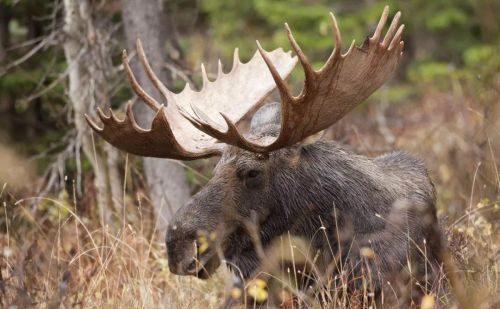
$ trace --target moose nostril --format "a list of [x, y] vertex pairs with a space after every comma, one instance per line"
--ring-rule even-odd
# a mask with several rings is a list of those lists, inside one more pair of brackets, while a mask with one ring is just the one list
[[191, 262], [189, 263], [187, 268], [187, 272], [192, 272], [196, 271], [196, 269], [197, 263], [195, 258], [192, 258]]

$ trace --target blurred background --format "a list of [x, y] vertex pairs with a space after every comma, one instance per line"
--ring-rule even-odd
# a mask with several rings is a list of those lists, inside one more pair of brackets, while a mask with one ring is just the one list
[[[0, 220], [0, 304], [72, 306], [134, 305], [142, 307], [216, 305], [224, 292], [224, 275], [209, 284], [170, 275], [167, 271], [163, 241], [165, 227], [172, 213], [208, 180], [216, 160], [185, 162], [139, 158], [116, 150], [91, 133], [83, 118], [84, 112], [94, 116], [97, 107], [112, 107], [120, 115], [127, 100], [136, 101], [124, 77], [121, 56], [122, 49], [128, 49], [133, 69], [145, 89], [156, 95], [135, 59], [135, 40], [140, 37], [154, 69], [172, 90], [181, 91], [187, 82], [196, 88], [201, 85], [200, 64], [205, 63], [210, 77], [215, 78], [218, 58], [223, 62], [225, 73], [230, 70], [234, 48], [238, 46], [242, 60], [248, 61], [256, 51], [256, 38], [268, 50], [289, 46], [283, 24], [288, 22], [297, 40], [316, 68], [320, 68], [331, 52], [334, 43], [328, 12], [335, 12], [346, 50], [353, 38], [359, 46], [373, 31], [385, 4], [391, 6], [391, 17], [400, 9], [405, 27], [403, 59], [394, 77], [363, 104], [329, 130], [326, 137], [346, 144], [358, 153], [374, 156], [397, 149], [403, 149], [423, 159], [429, 170], [438, 194], [438, 214], [468, 291], [479, 299], [498, 301], [500, 246], [498, 229], [500, 214], [500, 2], [496, 0], [414, 0], [407, 1], [349, 0], [228, 1], [222, 0], [125, 0], [121, 1], [73, 0], [0, 0], [0, 198], [2, 202]], [[303, 80], [302, 70], [298, 65], [288, 82], [296, 94], [300, 92]], [[139, 122], [147, 128], [151, 113], [139, 102], [133, 106]]]

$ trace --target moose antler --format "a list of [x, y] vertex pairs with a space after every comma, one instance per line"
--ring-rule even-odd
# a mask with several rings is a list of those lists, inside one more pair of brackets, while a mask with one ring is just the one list
[[[199, 115], [206, 115], [200, 111], [202, 109], [212, 117], [217, 116], [218, 112], [224, 113], [224, 118], [233, 123], [237, 123], [250, 111], [260, 104], [263, 100], [276, 86], [272, 76], [267, 70], [265, 61], [271, 60], [277, 68], [277, 74], [282, 78], [287, 78], [297, 62], [297, 57], [292, 57], [291, 52], [285, 52], [280, 48], [270, 52], [256, 52], [252, 59], [247, 63], [240, 63], [238, 49], [235, 50], [232, 70], [227, 74], [223, 72], [220, 60], [216, 81], [209, 81], [202, 63], [203, 88], [199, 92], [191, 89], [187, 83], [183, 91], [177, 94], [169, 91], [156, 75], [152, 69], [146, 57], [140, 40], [137, 40], [137, 54], [150, 80], [167, 102], [167, 106], [161, 104], [146, 92], [137, 81], [129, 65], [129, 61], [126, 51], [123, 52], [123, 64], [129, 83], [134, 91], [156, 114], [153, 119], [151, 129], [146, 131], [136, 123], [132, 110], [132, 104], [128, 104], [125, 119], [119, 120], [111, 110], [109, 116], [104, 114], [102, 110], [98, 108], [98, 115], [104, 125], [101, 129], [88, 115], [84, 115], [92, 129], [108, 142], [118, 148], [130, 153], [143, 156], [190, 160], [221, 154], [221, 146], [216, 139], [198, 130], [189, 123], [195, 119], [188, 120], [181, 116], [180, 109], [185, 109], [189, 106]], [[213, 127], [220, 127], [213, 121], [209, 121]]]
[[340, 119], [369, 96], [387, 80], [395, 69], [402, 54], [403, 43], [401, 39], [404, 25], [398, 27], [401, 13], [396, 14], [384, 38], [380, 43], [381, 34], [388, 18], [389, 10], [386, 5], [375, 31], [371, 37], [367, 38], [361, 47], [354, 47], [354, 40], [346, 53], [341, 55], [342, 39], [334, 14], [330, 12], [336, 44], [335, 48], [327, 61], [319, 71], [313, 70], [307, 58], [295, 40], [287, 24], [285, 26], [292, 48], [298, 56], [305, 74], [305, 81], [303, 91], [296, 97], [292, 96], [284, 80], [279, 73], [279, 69], [274, 60], [270, 58], [257, 41], [259, 51], [273, 77], [281, 97], [281, 129], [277, 138], [268, 145], [264, 145], [244, 138], [230, 118], [222, 114], [227, 126], [225, 130], [193, 105], [194, 116], [184, 108], [181, 113], [198, 129], [223, 142], [257, 153], [267, 153], [297, 143], [308, 137], [329, 127]]
[[[125, 120], [118, 120], [112, 112], [108, 117], [100, 109], [98, 114], [104, 125], [101, 129], [87, 116], [87, 120], [92, 128], [108, 142], [121, 149], [137, 155], [189, 160], [215, 155], [221, 152], [219, 141], [258, 153], [267, 153], [297, 143], [314, 134], [328, 128], [369, 96], [386, 81], [395, 69], [401, 57], [403, 45], [401, 38], [404, 25], [399, 26], [400, 12], [396, 14], [384, 38], [380, 41], [382, 31], [387, 21], [389, 11], [386, 5], [374, 34], [360, 47], [354, 47], [354, 40], [345, 54], [341, 54], [342, 40], [335, 16], [330, 13], [336, 45], [328, 60], [319, 71], [314, 70], [295, 40], [287, 24], [285, 26], [291, 45], [297, 56], [293, 57], [281, 49], [266, 53], [257, 41], [258, 51], [247, 64], [240, 63], [237, 49], [235, 50], [233, 68], [229, 74], [223, 73], [220, 61], [217, 80], [210, 82], [202, 65], [203, 86], [200, 92], [191, 90], [189, 85], [179, 94], [172, 93], [162, 84], [149, 65], [139, 40], [137, 46], [138, 56], [149, 78], [168, 103], [166, 107], [146, 93], [136, 80], [129, 66], [126, 51], [123, 55], [124, 68], [132, 88], [141, 99], [156, 112], [150, 131], [140, 128], [135, 121], [129, 104]], [[245, 115], [259, 105], [268, 94], [277, 87], [281, 98], [281, 129], [277, 139], [266, 145], [244, 138], [236, 125]], [[284, 81], [296, 64], [298, 57], [305, 73], [304, 89], [297, 97], [293, 97]], [[225, 126], [213, 120], [214, 116], [225, 122]]]

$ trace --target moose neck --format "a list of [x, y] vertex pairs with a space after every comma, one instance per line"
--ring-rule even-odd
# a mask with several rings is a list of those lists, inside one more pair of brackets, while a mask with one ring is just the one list
[[[366, 220], [368, 216], [387, 213], [391, 193], [378, 184], [383, 183], [378, 177], [380, 168], [369, 158], [357, 155], [347, 151], [339, 145], [333, 142], [320, 142], [302, 147], [298, 164], [288, 168], [277, 168], [274, 172], [274, 180], [271, 189], [274, 205], [271, 209], [268, 217], [260, 226], [260, 240], [265, 248], [274, 238], [287, 233], [298, 235], [311, 242], [313, 248], [321, 250], [331, 245], [335, 246], [337, 238], [336, 233], [339, 229], [349, 229], [356, 233], [369, 233], [383, 228], [383, 222], [376, 220]], [[240, 248], [232, 253], [232, 261], [242, 269], [251, 269], [258, 261], [255, 251], [250, 248]], [[250, 244], [250, 240], [241, 242], [244, 231], [240, 231], [234, 235], [239, 239], [240, 244]], [[326, 233], [316, 236], [323, 226]]]
[[[386, 212], [386, 203], [390, 198], [390, 193], [380, 185], [380, 167], [374, 163], [372, 159], [349, 152], [339, 145], [333, 142], [318, 142], [301, 149], [300, 163], [295, 170], [291, 169], [284, 169], [277, 172], [277, 176], [289, 181], [279, 181], [277, 186], [274, 190], [279, 197], [279, 202], [287, 221], [288, 229], [298, 229], [299, 234], [312, 236], [322, 225], [338, 223], [348, 220], [356, 221], [361, 218], [374, 215], [373, 210], [381, 214]], [[357, 226], [356, 229], [360, 230], [378, 228], [370, 226]], [[283, 182], [286, 186], [280, 186]], [[367, 213], [369, 208], [371, 213]]]

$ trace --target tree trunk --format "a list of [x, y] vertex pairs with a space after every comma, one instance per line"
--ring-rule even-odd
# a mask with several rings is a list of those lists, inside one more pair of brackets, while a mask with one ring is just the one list
[[[7, 11], [8, 7], [4, 4], [0, 2], [0, 68], [3, 67], [6, 62], [7, 55], [6, 50], [10, 40], [10, 34], [8, 28], [10, 17], [10, 12]], [[2, 89], [0, 99], [0, 116], [5, 120], [0, 125], [0, 130], [10, 133], [14, 117], [11, 117], [10, 113], [14, 107], [14, 104], [10, 92], [5, 89]], [[0, 139], [4, 138], [4, 133], [0, 134]]]
[[6, 58], [6, 48], [8, 44], [9, 39], [9, 35], [8, 26], [10, 18], [6, 5], [2, 3], [0, 3], [0, 65], [1, 63], [2, 65]]
[[[105, 32], [108, 28], [101, 24], [96, 24], [93, 0], [64, 0], [65, 13], [64, 18], [64, 29], [66, 36], [64, 47], [65, 56], [69, 67], [69, 98], [74, 110], [74, 120], [77, 131], [77, 138], [83, 152], [91, 164], [95, 175], [94, 183], [97, 193], [97, 202], [99, 209], [99, 215], [103, 225], [109, 224], [111, 219], [111, 210], [112, 200], [117, 202], [121, 200], [115, 191], [121, 184], [116, 164], [107, 165], [112, 161], [117, 161], [114, 155], [106, 158], [109, 152], [104, 151], [98, 141], [93, 139], [89, 127], [84, 119], [84, 114], [93, 115], [97, 103], [109, 102], [108, 92], [109, 74], [112, 70], [111, 60], [108, 49], [108, 39]], [[114, 192], [111, 196], [110, 189]]]
[[[141, 38], [146, 54], [156, 72], [166, 85], [170, 84], [170, 78], [164, 68], [166, 35], [168, 32], [166, 19], [170, 17], [165, 14], [162, 5], [162, 1], [123, 0], [123, 19], [127, 42], [127, 46], [130, 51], [135, 51], [136, 39]], [[152, 158], [144, 158], [144, 169], [150, 192], [151, 197], [158, 221], [159, 231], [164, 230], [174, 211], [188, 200], [190, 193], [185, 177], [184, 171], [180, 164], [172, 161]], [[169, 103], [161, 99], [156, 90], [149, 80], [136, 58], [131, 60], [131, 66], [134, 71], [139, 82], [145, 90], [160, 102]], [[134, 110], [138, 123], [145, 128], [149, 128], [154, 113], [143, 103], [134, 105]]]

